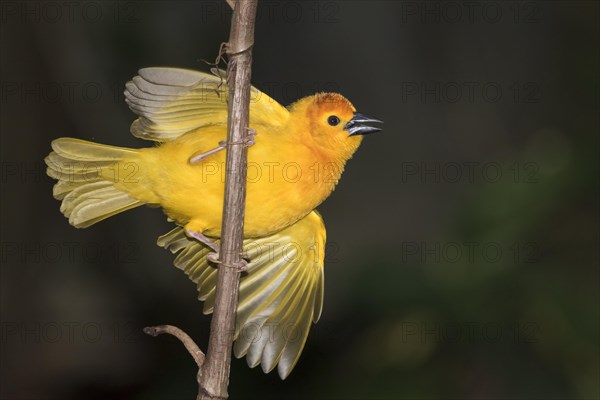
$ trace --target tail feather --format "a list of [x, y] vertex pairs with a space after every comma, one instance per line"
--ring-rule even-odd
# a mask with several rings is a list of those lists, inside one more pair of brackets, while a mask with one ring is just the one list
[[52, 142], [53, 151], [46, 157], [45, 161], [48, 167], [47, 174], [51, 177], [58, 180], [53, 189], [53, 194], [56, 199], [62, 200], [61, 211], [73, 226], [80, 228], [85, 228], [120, 212], [142, 205], [143, 203], [115, 186], [115, 181], [106, 178], [103, 174], [103, 170], [114, 169], [114, 165], [124, 158], [135, 154], [135, 150], [98, 144], [70, 138], [61, 138]]
[[134, 155], [137, 151], [133, 149], [124, 148], [115, 146], [105, 145], [77, 139], [69, 138], [60, 138], [53, 141], [51, 145], [55, 153], [69, 160], [76, 161], [88, 161], [92, 162], [105, 161], [111, 161], [116, 162], [126, 157]]
[[88, 160], [84, 161], [66, 157], [52, 151], [45, 159], [48, 168], [47, 172], [49, 176], [62, 182], [73, 183], [93, 182], [101, 179], [100, 173], [102, 169], [114, 164], [116, 161], [92, 161]]

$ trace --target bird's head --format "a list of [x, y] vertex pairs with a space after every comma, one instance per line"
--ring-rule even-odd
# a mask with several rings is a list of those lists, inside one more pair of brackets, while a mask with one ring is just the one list
[[374, 118], [358, 113], [352, 103], [343, 96], [336, 93], [319, 93], [312, 96], [306, 97], [293, 104], [290, 108], [294, 126], [303, 126], [305, 134], [308, 134], [321, 151], [344, 162], [349, 159], [361, 143], [363, 135], [378, 132], [381, 128], [371, 126], [367, 124], [383, 122]]

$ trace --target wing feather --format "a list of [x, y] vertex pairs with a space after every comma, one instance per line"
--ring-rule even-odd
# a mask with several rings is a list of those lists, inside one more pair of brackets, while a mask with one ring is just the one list
[[[245, 356], [249, 366], [254, 367], [260, 364], [266, 373], [277, 367], [280, 378], [285, 379], [296, 364], [305, 345], [311, 323], [319, 320], [323, 303], [323, 275], [325, 231], [321, 216], [315, 211], [293, 225], [268, 237], [244, 240], [244, 251], [249, 262], [247, 273], [241, 276], [236, 322], [234, 353], [238, 358]], [[179, 252], [174, 262], [175, 266], [184, 271], [197, 286], [200, 300], [204, 302], [204, 313], [212, 313], [214, 304], [217, 270], [207, 260], [208, 248], [186, 236], [182, 228], [178, 227], [159, 238], [158, 244], [174, 253]]]
[[[140, 117], [132, 123], [130, 130], [133, 135], [140, 138], [157, 141], [167, 141], [193, 130], [212, 125], [227, 124], [227, 85], [224, 77], [225, 71], [212, 70], [213, 74], [178, 68], [152, 67], [139, 70], [137, 75], [125, 85], [125, 99], [131, 110]], [[252, 86], [251, 91], [250, 126], [261, 124], [274, 126], [281, 125], [287, 120], [289, 112], [277, 102]]]

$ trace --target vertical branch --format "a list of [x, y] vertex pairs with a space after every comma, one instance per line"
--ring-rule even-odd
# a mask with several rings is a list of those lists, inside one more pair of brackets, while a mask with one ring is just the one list
[[246, 187], [247, 147], [243, 144], [249, 125], [250, 79], [251, 75], [252, 47], [254, 40], [254, 28], [257, 0], [237, 0], [234, 7], [229, 40], [227, 47], [228, 61], [227, 76], [229, 96], [228, 111], [228, 125], [225, 192], [221, 235], [220, 262], [217, 281], [216, 294], [207, 355], [198, 377], [199, 387], [198, 399], [227, 399], [229, 376], [236, 309], [237, 307], [240, 272], [237, 268], [241, 262]]

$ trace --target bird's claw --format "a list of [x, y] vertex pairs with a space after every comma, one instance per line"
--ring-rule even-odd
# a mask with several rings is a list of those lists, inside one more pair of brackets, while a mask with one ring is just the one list
[[221, 262], [219, 257], [220, 257], [218, 252], [211, 252], [207, 254], [207, 260], [214, 264], [220, 264]]
[[248, 269], [248, 262], [246, 259], [242, 258], [238, 264], [234, 265], [224, 265], [223, 261], [221, 259], [220, 261], [220, 256], [218, 252], [211, 252], [207, 255], [207, 259], [213, 264], [225, 266], [237, 269], [241, 272], [246, 272]]
[[[256, 130], [248, 127], [244, 129], [246, 129], [248, 133], [238, 142], [231, 142], [231, 144], [239, 144], [243, 145], [247, 147], [254, 145], [256, 143], [255, 138], [257, 134]], [[220, 140], [219, 145], [220, 146], [226, 147], [229, 142], [225, 141], [221, 141]]]
[[246, 129], [248, 133], [244, 139], [245, 142], [248, 147], [255, 144], [256, 143], [255, 138], [256, 134], [257, 136], [257, 131], [254, 129], [247, 127]]

